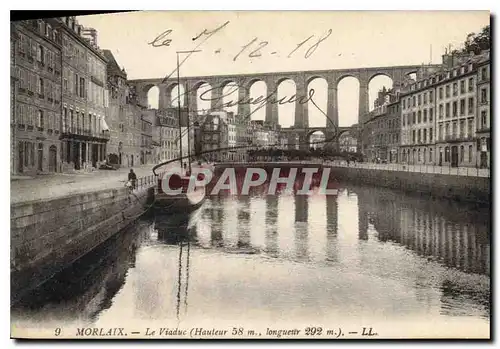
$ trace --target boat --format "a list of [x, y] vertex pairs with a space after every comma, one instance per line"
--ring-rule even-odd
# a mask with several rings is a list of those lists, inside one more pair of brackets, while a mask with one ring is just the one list
[[[197, 178], [189, 173], [183, 175], [177, 171], [170, 170], [167, 178], [158, 177], [157, 185], [155, 188], [155, 201], [154, 206], [155, 208], [170, 212], [184, 212], [188, 213], [200, 207], [206, 199], [206, 184], [197, 184], [196, 179], [200, 180], [203, 174], [199, 174]], [[195, 184], [193, 188], [189, 188], [190, 181]], [[172, 191], [172, 193], [168, 193], [168, 189]], [[179, 193], [173, 193], [174, 191]]]

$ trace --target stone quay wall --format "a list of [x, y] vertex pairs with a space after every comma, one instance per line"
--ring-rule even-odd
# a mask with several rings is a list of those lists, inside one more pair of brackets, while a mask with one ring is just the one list
[[127, 188], [110, 189], [46, 200], [18, 203], [11, 205], [11, 301], [14, 301], [42, 283], [71, 263], [86, 254], [137, 219], [152, 202], [154, 191], [152, 185], [141, 187], [130, 194]]
[[455, 200], [465, 201], [482, 204], [489, 204], [491, 200], [491, 186], [490, 177], [483, 177], [449, 174], [413, 172], [378, 169], [372, 169], [360, 167], [335, 166], [334, 164], [327, 164], [296, 161], [298, 162], [262, 162], [240, 163], [220, 163], [216, 164], [216, 174], [222, 174], [225, 168], [233, 167], [238, 169], [251, 168], [264, 168], [268, 170], [275, 168], [289, 168], [293, 167], [302, 168], [306, 167], [323, 168], [330, 168], [330, 180], [335, 180], [342, 183], [348, 183], [368, 185], [389, 188], [405, 192]]

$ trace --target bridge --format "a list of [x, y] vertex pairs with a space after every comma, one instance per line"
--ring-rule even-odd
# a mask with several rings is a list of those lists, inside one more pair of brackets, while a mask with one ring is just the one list
[[[355, 77], [359, 83], [359, 100], [358, 119], [361, 124], [369, 109], [369, 94], [368, 87], [371, 80], [377, 76], [384, 75], [392, 79], [394, 87], [401, 86], [410, 74], [420, 71], [431, 73], [437, 70], [441, 65], [407, 65], [403, 66], [378, 67], [304, 71], [222, 75], [183, 77], [178, 82], [174, 74], [168, 78], [138, 79], [129, 81], [130, 86], [134, 88], [140, 105], [148, 105], [147, 98], [148, 90], [154, 86], [159, 88], [159, 110], [171, 106], [172, 100], [172, 90], [179, 84], [184, 87], [184, 105], [188, 106], [190, 110], [198, 110], [198, 98], [197, 91], [203, 85], [208, 83], [211, 87], [211, 110], [221, 110], [223, 102], [223, 88], [231, 83], [238, 85], [238, 100], [234, 104], [238, 106], [238, 115], [251, 115], [250, 106], [252, 102], [250, 98], [250, 88], [255, 82], [262, 81], [267, 85], [267, 96], [258, 97], [254, 102], [265, 102], [265, 121], [278, 124], [278, 101], [277, 90], [280, 83], [286, 80], [294, 81], [296, 88], [296, 94], [282, 99], [287, 103], [295, 103], [295, 119], [294, 128], [286, 132], [298, 134], [301, 140], [306, 140], [311, 133], [317, 130], [323, 131], [327, 139], [329, 134], [338, 134], [338, 86], [341, 80], [347, 77]], [[323, 128], [309, 128], [308, 105], [308, 84], [315, 78], [323, 78], [328, 85], [326, 118], [327, 116], [327, 126]]]

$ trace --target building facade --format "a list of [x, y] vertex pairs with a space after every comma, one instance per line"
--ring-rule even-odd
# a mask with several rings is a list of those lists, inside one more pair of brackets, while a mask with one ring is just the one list
[[220, 150], [228, 147], [228, 126], [226, 120], [220, 115], [207, 114], [200, 128], [201, 140], [201, 146], [203, 154], [203, 157], [210, 161], [227, 161], [228, 157], [228, 150]]
[[[180, 133], [178, 123], [178, 119], [175, 113], [164, 111], [156, 111], [156, 126], [153, 132], [154, 136], [153, 138], [159, 142], [159, 152], [157, 156], [157, 162], [163, 162], [175, 159], [180, 156], [179, 145]], [[193, 147], [192, 152], [196, 151]]]
[[11, 29], [11, 144], [11, 173], [21, 175], [32, 175], [51, 172], [58, 172], [62, 171], [61, 160], [60, 124], [61, 118], [61, 33], [53, 23], [52, 19], [47, 20], [38, 19], [14, 22]]
[[478, 155], [476, 161], [477, 168], [490, 168], [491, 164], [491, 145], [490, 130], [491, 110], [490, 83], [491, 79], [490, 60], [490, 51], [485, 51], [483, 54], [482, 60], [478, 62], [477, 67], [478, 74], [477, 81], [477, 119], [476, 123], [477, 149]]
[[[362, 134], [363, 146], [362, 151], [367, 161], [376, 162], [393, 163], [398, 162], [398, 154], [400, 142], [400, 126], [401, 112], [399, 103], [400, 95], [399, 90], [393, 89], [386, 90], [385, 87], [378, 93], [378, 97], [375, 101], [373, 110], [369, 112], [369, 115], [362, 129]], [[356, 144], [352, 149], [357, 150]]]
[[428, 164], [453, 167], [476, 167], [480, 162], [477, 154], [480, 147], [477, 138], [478, 116], [481, 112], [477, 102], [483, 92], [479, 91], [478, 78], [479, 65], [488, 61], [490, 56], [484, 54], [478, 55], [463, 55], [456, 57], [443, 56], [443, 69], [436, 73], [423, 77], [416, 82], [405, 87], [401, 103], [402, 113], [401, 149], [403, 162], [414, 164]]
[[434, 164], [436, 157], [436, 139], [435, 135], [436, 121], [436, 77], [422, 77], [422, 78], [410, 83], [403, 87], [400, 97], [401, 119], [401, 133], [400, 162], [412, 164]]
[[54, 18], [54, 25], [61, 35], [62, 49], [62, 116], [61, 129], [62, 151], [62, 162], [65, 170], [77, 170], [97, 167], [98, 163], [106, 159], [106, 146], [109, 139], [109, 131], [105, 120], [108, 103], [108, 98], [106, 85], [107, 75], [107, 61], [103, 53], [97, 45], [97, 38], [94, 30], [93, 38], [87, 39], [83, 26], [79, 25], [74, 16]]

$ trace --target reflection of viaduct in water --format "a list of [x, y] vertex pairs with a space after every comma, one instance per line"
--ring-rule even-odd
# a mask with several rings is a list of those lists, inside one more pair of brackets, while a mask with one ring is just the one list
[[136, 251], [143, 235], [147, 234], [150, 225], [139, 223], [130, 226], [125, 230], [114, 236], [58, 274], [26, 297], [13, 307], [13, 312], [19, 310], [24, 311], [28, 309], [36, 311], [48, 305], [56, 315], [60, 312], [61, 320], [69, 321], [79, 319], [91, 321], [103, 311], [111, 306], [111, 301], [124, 284], [129, 268], [135, 268]]
[[278, 219], [278, 197], [274, 195], [267, 195], [266, 198], [266, 211], [265, 226], [266, 231], [265, 240], [266, 252], [273, 257], [277, 257], [279, 252], [278, 241], [278, 231], [277, 227]]
[[[421, 198], [401, 195], [392, 191], [378, 188], [357, 188], [356, 192], [359, 198], [360, 214], [369, 212], [373, 224], [378, 233], [379, 241], [394, 241], [412, 250], [419, 255], [436, 259], [448, 266], [469, 272], [489, 275], [490, 256], [489, 227], [488, 210], [462, 206], [448, 201], [429, 202], [428, 198]], [[435, 210], [438, 205], [440, 210]]]
[[[350, 193], [357, 195], [358, 225], [358, 240], [365, 241], [373, 238], [369, 233], [369, 226], [373, 225], [378, 241], [393, 241], [412, 250], [419, 255], [432, 258], [448, 266], [465, 271], [489, 275], [489, 263], [490, 259], [489, 242], [488, 210], [472, 210], [446, 201], [430, 202], [426, 199], [404, 195], [386, 189], [362, 187], [350, 188]], [[258, 213], [250, 210], [251, 196], [240, 196], [237, 216], [238, 236], [238, 247], [246, 248], [251, 247], [250, 222], [262, 222], [266, 252], [273, 256], [279, 255], [279, 241], [278, 226], [279, 216], [293, 214], [295, 255], [299, 259], [308, 259], [309, 229], [313, 229], [315, 222], [309, 221], [309, 201], [315, 198], [299, 195], [288, 198], [294, 202], [293, 213], [278, 209], [279, 198], [269, 194], [265, 197], [266, 211]], [[325, 197], [326, 207], [326, 258], [331, 261], [338, 261], [338, 251], [339, 223], [339, 202], [337, 196], [330, 195]], [[216, 245], [223, 240], [222, 222], [226, 214], [218, 198], [213, 198], [209, 215], [213, 223], [211, 233], [212, 245]], [[254, 219], [250, 217], [256, 214], [260, 215]], [[349, 216], [341, 219], [350, 220]], [[439, 212], [434, 208], [440, 206]]]

